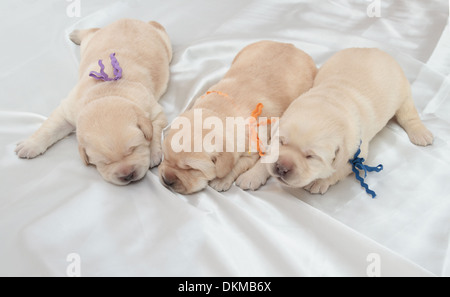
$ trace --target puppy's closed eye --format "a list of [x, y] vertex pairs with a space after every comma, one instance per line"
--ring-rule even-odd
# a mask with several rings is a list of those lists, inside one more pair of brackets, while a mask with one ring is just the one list
[[112, 164], [113, 162], [109, 160], [101, 160], [103, 161], [99, 161], [96, 163], [100, 166], [108, 166]]
[[188, 170], [199, 170], [195, 168], [194, 168], [188, 164], [182, 162], [179, 164], [177, 164], [177, 167], [181, 168], [179, 169]]
[[132, 146], [128, 148], [127, 152], [127, 156], [131, 155], [135, 151], [138, 146]]
[[288, 137], [283, 136], [279, 136], [279, 143], [282, 145], [286, 145], [288, 143], [287, 138]]
[[321, 160], [321, 157], [317, 155], [313, 154], [308, 154], [307, 156], [306, 154], [306, 159], [313, 160]]
[[323, 159], [313, 151], [309, 150], [305, 152], [305, 158], [308, 160], [315, 160], [319, 161]]

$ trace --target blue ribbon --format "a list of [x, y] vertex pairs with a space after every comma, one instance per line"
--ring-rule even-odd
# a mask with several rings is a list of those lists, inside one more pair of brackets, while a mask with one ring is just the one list
[[[349, 163], [353, 164], [352, 165], [352, 170], [355, 174], [356, 179], [360, 182], [361, 186], [365, 188], [366, 192], [372, 196], [372, 198], [376, 198], [376, 193], [373, 191], [369, 189], [368, 185], [364, 182], [364, 178], [367, 177], [367, 172], [371, 172], [373, 171], [378, 172], [382, 170], [384, 165], [380, 164], [375, 167], [368, 166], [363, 164], [364, 161], [365, 163], [365, 159], [363, 158], [358, 157], [361, 151], [359, 147], [356, 153], [355, 152], [354, 158], [349, 160]], [[364, 172], [364, 177], [361, 177], [359, 173], [362, 169]]]

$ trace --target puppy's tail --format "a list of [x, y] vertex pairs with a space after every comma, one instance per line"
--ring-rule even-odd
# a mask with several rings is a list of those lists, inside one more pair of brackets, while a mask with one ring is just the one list
[[89, 29], [79, 30], [74, 30], [69, 36], [70, 40], [74, 43], [78, 45], [80, 45], [83, 40], [84, 39], [88, 36], [94, 33], [100, 29], [98, 28], [93, 28]]

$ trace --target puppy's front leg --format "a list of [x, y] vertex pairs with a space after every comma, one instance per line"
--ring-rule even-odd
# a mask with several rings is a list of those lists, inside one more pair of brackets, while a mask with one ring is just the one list
[[34, 134], [24, 141], [18, 143], [15, 152], [21, 158], [33, 158], [43, 153], [52, 145], [75, 130], [75, 127], [67, 121], [64, 115], [62, 105], [60, 105], [49, 117]]
[[230, 188], [233, 183], [242, 173], [246, 171], [250, 168], [254, 166], [258, 159], [260, 155], [256, 154], [247, 155], [249, 154], [245, 154], [241, 156], [229, 174], [222, 178], [217, 178], [211, 181], [210, 181], [209, 185], [213, 188], [218, 191], [226, 191]]
[[263, 185], [264, 185], [270, 176], [265, 164], [261, 162], [261, 157], [254, 166], [239, 176], [236, 181], [236, 185], [245, 190], [256, 190]]
[[330, 186], [334, 185], [335, 184], [347, 176], [352, 172], [350, 164], [349, 164], [347, 165], [346, 165], [342, 168], [337, 169], [335, 173], [333, 173], [330, 177], [323, 179], [318, 179], [305, 186], [304, 189], [308, 191], [312, 194], [318, 194], [318, 193], [322, 194], [326, 193]]
[[161, 107], [161, 110], [152, 121], [153, 131], [153, 137], [150, 146], [150, 154], [151, 152], [150, 161], [150, 168], [154, 167], [160, 164], [162, 160], [162, 154], [163, 156], [161, 143], [162, 137], [162, 130], [167, 126], [168, 122], [166, 117]]

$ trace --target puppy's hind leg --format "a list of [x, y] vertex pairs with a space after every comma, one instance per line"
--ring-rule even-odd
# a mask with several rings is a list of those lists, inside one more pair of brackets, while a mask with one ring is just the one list
[[415, 108], [413, 100], [409, 93], [408, 96], [395, 115], [397, 121], [403, 128], [407, 133], [411, 142], [417, 145], [426, 146], [432, 144], [433, 140], [433, 136], [431, 132], [425, 127], [419, 116], [416, 108]]
[[75, 127], [67, 121], [63, 114], [62, 106], [60, 105], [41, 126], [34, 134], [24, 141], [18, 143], [15, 151], [20, 158], [26, 158], [28, 159], [33, 158], [43, 153], [52, 145], [75, 130]]

